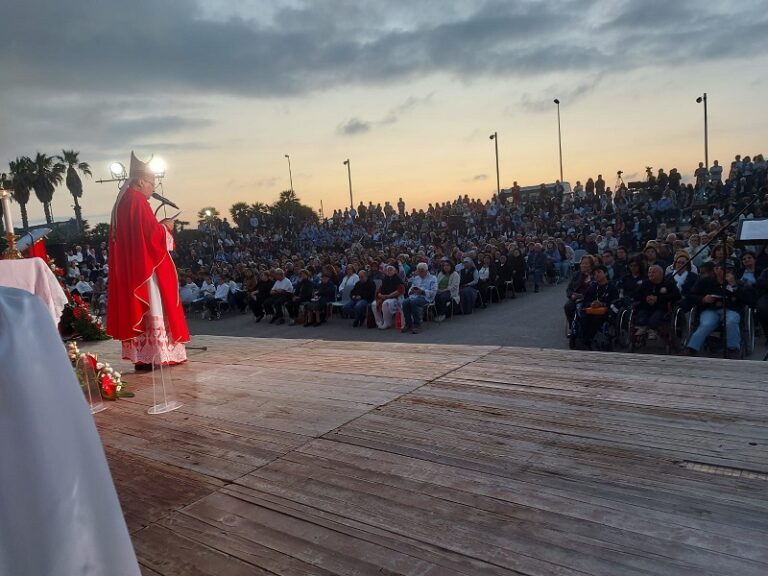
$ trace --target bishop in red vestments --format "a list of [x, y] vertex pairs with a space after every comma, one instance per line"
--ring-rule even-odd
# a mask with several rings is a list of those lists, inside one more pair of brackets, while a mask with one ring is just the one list
[[172, 220], [157, 221], [148, 202], [155, 187], [155, 176], [147, 164], [140, 162], [132, 153], [129, 177], [119, 194], [112, 213], [110, 232], [108, 291], [106, 331], [111, 337], [122, 341], [123, 358], [132, 361], [138, 369], [149, 369], [158, 365], [170, 365], [186, 362], [185, 342], [190, 340], [189, 333], [181, 302], [176, 268], [169, 253], [174, 245], [170, 231], [173, 225]]

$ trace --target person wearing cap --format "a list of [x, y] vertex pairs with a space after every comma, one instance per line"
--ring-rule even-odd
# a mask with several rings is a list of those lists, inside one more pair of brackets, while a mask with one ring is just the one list
[[734, 273], [734, 264], [732, 260], [726, 260], [724, 269], [722, 261], [714, 261], [714, 274], [701, 278], [692, 289], [692, 297], [695, 301], [699, 312], [699, 323], [698, 327], [691, 336], [681, 355], [691, 356], [696, 355], [701, 349], [708, 336], [722, 324], [724, 313], [726, 324], [726, 343], [730, 358], [740, 358], [741, 341], [740, 328], [740, 310], [744, 305], [740, 287]]
[[180, 296], [177, 271], [170, 254], [174, 248], [172, 219], [157, 221], [148, 202], [155, 189], [155, 175], [146, 163], [140, 162], [132, 152], [128, 179], [119, 192], [111, 215], [109, 257], [110, 265], [106, 333], [115, 339], [122, 341], [122, 357], [133, 362], [137, 370], [151, 369], [158, 365], [171, 365], [187, 362], [185, 344], [190, 338]]

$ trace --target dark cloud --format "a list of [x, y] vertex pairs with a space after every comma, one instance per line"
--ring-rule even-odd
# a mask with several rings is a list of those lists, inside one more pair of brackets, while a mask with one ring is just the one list
[[486, 174], [479, 174], [474, 176], [470, 179], [473, 181], [484, 181], [488, 179], [488, 175]]
[[371, 129], [371, 124], [358, 118], [352, 118], [337, 127], [337, 133], [341, 135], [349, 136], [363, 134], [369, 132]]
[[651, 64], [684, 65], [688, 60], [712, 60], [765, 51], [768, 40], [763, 32], [767, 15], [759, 0], [744, 0], [737, 10], [717, 2], [674, 0], [519, 2], [506, 1], [425, 3], [359, 1], [306, 0], [270, 7], [269, 18], [254, 12], [227, 13], [227, 3], [209, 6], [203, 11], [197, 3], [186, 0], [134, 0], [129, 10], [116, 0], [71, 0], [64, 2], [28, 0], [7, 5], [3, 21], [15, 23], [0, 34], [0, 64], [5, 82], [16, 86], [43, 87], [61, 92], [143, 90], [189, 94], [189, 90], [268, 97], [294, 95], [345, 85], [399, 82], [437, 72], [465, 79], [503, 74], [531, 75], [549, 72], [590, 72], [633, 69]]
[[434, 94], [433, 92], [421, 98], [412, 96], [408, 98], [402, 103], [392, 108], [378, 124], [384, 125], [393, 124], [399, 121], [400, 118], [414, 109], [426, 105], [431, 104]]
[[554, 98], [560, 99], [561, 106], [566, 106], [579, 100], [594, 91], [599, 84], [600, 80], [599, 74], [592, 79], [580, 82], [574, 85], [554, 85], [542, 90], [534, 96], [528, 93], [524, 93], [520, 99], [520, 105], [526, 110], [539, 112], [546, 111], [552, 111], [555, 107]]

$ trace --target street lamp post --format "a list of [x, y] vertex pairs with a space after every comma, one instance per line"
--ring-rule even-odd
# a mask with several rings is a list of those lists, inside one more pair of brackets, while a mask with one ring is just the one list
[[347, 166], [348, 172], [349, 189], [350, 199], [350, 209], [354, 209], [353, 196], [352, 190], [351, 171], [351, 164], [349, 158], [342, 163]]
[[288, 163], [289, 173], [290, 189], [293, 194], [294, 190], [292, 180], [292, 176], [291, 165], [290, 156], [287, 154], [285, 154], [285, 158], [287, 159]]
[[709, 170], [708, 153], [708, 123], [707, 100], [707, 94], [703, 92], [703, 96], [698, 97], [696, 100], [697, 103], [703, 103], [704, 113], [704, 140], [705, 162], [705, 166], [707, 170]]
[[558, 134], [559, 154], [560, 179], [561, 185], [564, 181], [563, 174], [563, 169], [562, 146], [561, 132], [560, 109], [560, 102], [557, 98], [553, 100], [557, 107]]
[[495, 148], [496, 171], [497, 181], [497, 198], [500, 202], [500, 187], [499, 164], [498, 141], [498, 136], [497, 132], [492, 133], [489, 139], [494, 140]]

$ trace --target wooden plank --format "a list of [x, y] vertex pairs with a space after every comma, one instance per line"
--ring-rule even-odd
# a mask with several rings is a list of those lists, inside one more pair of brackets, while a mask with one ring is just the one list
[[[488, 347], [207, 337], [195, 339], [209, 350], [190, 353], [190, 363], [169, 370], [184, 406], [173, 413], [151, 417], [144, 413], [152, 401], [151, 374], [129, 374], [116, 342], [95, 344], [102, 357], [123, 371], [137, 394], [95, 416], [144, 573], [153, 576], [179, 574], [415, 574], [431, 576], [493, 574], [714, 575], [768, 573], [768, 499], [765, 481], [740, 469], [768, 470], [768, 395], [762, 363]], [[726, 466], [732, 475], [719, 474], [710, 465]]]

